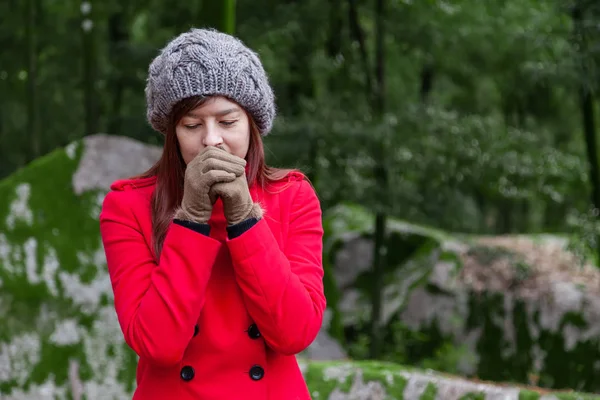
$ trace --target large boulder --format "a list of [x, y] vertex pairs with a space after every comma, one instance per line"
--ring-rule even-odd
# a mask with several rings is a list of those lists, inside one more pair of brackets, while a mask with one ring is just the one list
[[96, 135], [74, 143], [37, 160], [0, 182], [0, 324], [0, 399], [45, 399], [66, 398], [68, 392], [76, 400], [85, 394], [87, 399], [126, 399], [134, 387], [136, 355], [124, 344], [112, 305], [112, 292], [99, 233], [98, 216], [103, 199], [113, 179], [143, 172], [158, 158], [159, 150], [125, 138]]
[[[510, 381], [538, 385], [549, 388], [573, 388], [595, 392], [600, 391], [600, 294], [600, 269], [588, 263], [581, 265], [580, 260], [568, 251], [566, 239], [553, 236], [527, 236], [483, 237], [453, 235], [391, 219], [385, 245], [387, 262], [381, 322], [386, 340], [384, 351], [387, 359], [497, 381]], [[327, 244], [334, 285], [328, 291], [336, 293], [335, 315], [352, 356], [362, 356], [360, 342], [365, 337], [371, 312], [369, 303], [373, 239], [373, 215], [360, 207], [345, 205], [331, 210], [326, 217], [326, 225], [329, 229]]]

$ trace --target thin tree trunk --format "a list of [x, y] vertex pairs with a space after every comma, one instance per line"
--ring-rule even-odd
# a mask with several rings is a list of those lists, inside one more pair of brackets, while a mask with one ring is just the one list
[[116, 12], [111, 15], [108, 22], [108, 35], [111, 63], [113, 67], [110, 79], [111, 84], [110, 88], [112, 99], [110, 106], [111, 108], [110, 119], [108, 125], [108, 132], [111, 134], [119, 134], [121, 130], [121, 125], [122, 121], [121, 116], [125, 86], [124, 71], [123, 64], [126, 60], [125, 47], [129, 40], [128, 32], [125, 26], [126, 10], [123, 9], [130, 3], [123, 3]]
[[595, 131], [594, 108], [594, 99], [591, 92], [586, 87], [581, 87], [579, 93], [586, 147], [588, 159], [591, 188], [591, 202], [596, 208], [600, 206], [600, 175], [598, 165], [597, 142]]
[[428, 61], [423, 67], [421, 71], [421, 89], [420, 87], [421, 103], [426, 104], [433, 87], [433, 83], [435, 72], [433, 64]]
[[[380, 323], [382, 307], [382, 294], [384, 287], [384, 274], [386, 265], [385, 254], [385, 244], [387, 236], [387, 216], [385, 212], [380, 211], [376, 213], [374, 247], [372, 301], [371, 339], [369, 352], [370, 358], [375, 359], [380, 358], [383, 341], [382, 328]], [[385, 110], [385, 86], [384, 31], [384, 0], [376, 0], [376, 59], [375, 76], [376, 80], [375, 91], [375, 115], [380, 118]], [[381, 157], [376, 158], [382, 163], [375, 168], [375, 178], [385, 194], [384, 203], [384, 209], [390, 206], [387, 201], [388, 185], [388, 173], [385, 162], [386, 143], [384, 139], [380, 144]]]
[[362, 29], [358, 18], [358, 14], [356, 0], [348, 0], [349, 8], [349, 14], [350, 30], [352, 39], [357, 41], [359, 45], [359, 50], [363, 67], [365, 77], [369, 100], [371, 100], [373, 95], [373, 89], [370, 66], [369, 67], [368, 55], [365, 42], [365, 35]]
[[203, 0], [202, 9], [203, 21], [207, 26], [212, 27], [222, 32], [230, 34], [234, 34], [236, 30], [236, 0], [222, 0], [218, 1], [212, 0]]
[[510, 199], [500, 198], [497, 203], [496, 233], [496, 234], [500, 235], [507, 234], [511, 233], [513, 229], [513, 220], [511, 212], [512, 210], [511, 203]]
[[327, 43], [327, 51], [328, 55], [331, 59], [335, 59], [341, 52], [341, 47], [343, 20], [340, 13], [341, 5], [341, 0], [329, 0], [329, 33]]
[[[290, 116], [298, 117], [302, 114], [301, 101], [304, 97], [308, 99], [314, 98], [314, 87], [313, 76], [310, 64], [310, 60], [313, 43], [313, 36], [310, 30], [306, 34], [300, 35], [292, 39], [292, 56], [289, 61], [289, 69], [291, 77], [287, 89], [287, 95], [288, 109]], [[319, 138], [314, 136], [312, 132], [308, 132], [307, 138], [308, 142], [308, 152], [307, 156], [308, 170], [307, 174], [310, 180], [317, 185], [317, 161], [319, 153], [318, 142]], [[288, 4], [294, 3], [298, 7], [302, 2], [298, 0], [288, 0]]]
[[[589, 81], [588, 77], [591, 75], [586, 61], [588, 48], [587, 44], [585, 28], [583, 27], [584, 11], [580, 0], [574, 7], [572, 15], [576, 36], [580, 38], [579, 43], [579, 53], [582, 60], [582, 76], [580, 80], [579, 97], [586, 147], [589, 169], [589, 173], [591, 188], [591, 203], [595, 209], [600, 207], [600, 175], [597, 150], [597, 141], [595, 129], [594, 110], [594, 99], [592, 89], [585, 84]], [[597, 251], [600, 257], [600, 242]]]
[[94, 32], [94, 26], [92, 14], [92, 3], [88, 0], [82, 1], [82, 36], [83, 58], [83, 78], [85, 125], [84, 136], [97, 133], [98, 128], [97, 123], [96, 101], [94, 92], [95, 84], [95, 62], [94, 57], [95, 53]]
[[[432, 61], [426, 61], [421, 69], [420, 77], [420, 96], [422, 111], [424, 111], [427, 105], [433, 87], [434, 75], [434, 67]], [[427, 199], [431, 194], [439, 189], [431, 186], [430, 182], [426, 179], [421, 179], [419, 182], [419, 191]], [[429, 166], [425, 166], [426, 170], [423, 171], [422, 176], [426, 177], [431, 176], [432, 171], [428, 171]], [[431, 207], [424, 203], [424, 213], [429, 213], [428, 208]], [[426, 112], [422, 112], [422, 118], [427, 118]]]
[[26, 28], [28, 56], [27, 79], [27, 99], [29, 143], [31, 147], [28, 149], [26, 159], [29, 160], [34, 159], [40, 156], [41, 148], [39, 132], [38, 98], [37, 81], [37, 61], [38, 55], [36, 31], [36, 21], [39, 4], [37, 0], [27, 0], [27, 23]]

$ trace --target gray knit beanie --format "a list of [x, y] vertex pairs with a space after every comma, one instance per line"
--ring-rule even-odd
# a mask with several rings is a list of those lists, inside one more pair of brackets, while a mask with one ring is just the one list
[[273, 92], [258, 55], [247, 47], [238, 38], [210, 29], [191, 29], [172, 40], [151, 63], [145, 91], [147, 104], [147, 118], [153, 128], [164, 134], [167, 130], [169, 114], [176, 103], [187, 97], [198, 96], [222, 95], [236, 102], [251, 114], [262, 135], [267, 135], [271, 130], [276, 112]]

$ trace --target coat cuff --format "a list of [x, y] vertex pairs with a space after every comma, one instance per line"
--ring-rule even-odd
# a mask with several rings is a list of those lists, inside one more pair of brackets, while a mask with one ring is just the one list
[[240, 236], [254, 226], [258, 222], [258, 218], [249, 218], [237, 224], [226, 227], [229, 239], [233, 239]]
[[202, 234], [206, 236], [210, 236], [210, 225], [208, 224], [203, 224], [191, 221], [184, 220], [180, 219], [174, 219], [173, 222], [174, 223], [192, 230], [198, 233]]
[[[277, 242], [267, 222], [263, 219], [259, 219], [255, 224], [254, 228], [247, 231], [245, 235], [232, 239], [230, 238], [227, 242], [234, 263], [246, 262], [259, 254], [264, 255], [265, 251], [271, 255], [277, 257], [282, 255], [281, 251]], [[280, 265], [271, 265], [269, 268], [279, 269]], [[272, 250], [276, 250], [275, 254]]]

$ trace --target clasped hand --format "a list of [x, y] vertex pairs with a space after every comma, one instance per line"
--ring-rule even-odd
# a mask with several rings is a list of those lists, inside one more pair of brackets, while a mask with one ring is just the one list
[[181, 205], [175, 214], [175, 218], [189, 220], [200, 223], [207, 223], [211, 215], [213, 206], [217, 199], [221, 198], [223, 202], [224, 212], [228, 225], [234, 225], [252, 217], [260, 218], [261, 214], [260, 207], [252, 201], [245, 173], [246, 161], [217, 147], [209, 146], [196, 156], [186, 167], [184, 182], [184, 193]]

